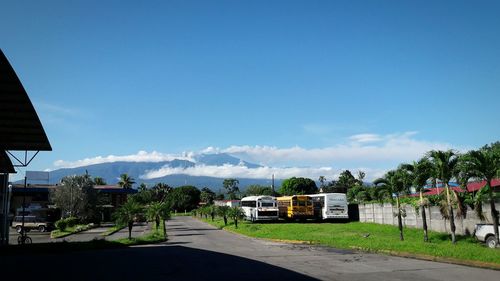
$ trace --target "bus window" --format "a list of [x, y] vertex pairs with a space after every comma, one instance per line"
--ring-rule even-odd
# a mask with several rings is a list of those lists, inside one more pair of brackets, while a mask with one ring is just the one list
[[292, 204], [293, 206], [297, 206], [298, 204], [297, 205], [297, 200], [292, 200]]
[[306, 206], [306, 201], [299, 201], [298, 204], [299, 202], [299, 206]]
[[256, 201], [242, 201], [241, 204], [242, 207], [256, 207]]
[[274, 203], [272, 202], [261, 202], [261, 207], [273, 207], [274, 205]]

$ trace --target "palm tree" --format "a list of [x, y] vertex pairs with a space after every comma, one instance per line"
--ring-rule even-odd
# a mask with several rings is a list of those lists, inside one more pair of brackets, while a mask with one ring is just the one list
[[425, 208], [428, 204], [428, 201], [423, 199], [423, 193], [428, 180], [432, 177], [434, 169], [432, 163], [425, 157], [416, 162], [413, 163], [413, 174], [414, 172], [413, 184], [419, 193], [420, 197], [420, 212], [422, 217], [422, 221], [424, 233], [424, 242], [428, 242], [428, 230], [426, 218], [426, 213]]
[[218, 216], [222, 217], [224, 221], [224, 223], [227, 227], [227, 218], [229, 214], [230, 207], [228, 206], [218, 206], [217, 210]]
[[239, 207], [234, 207], [229, 209], [228, 216], [233, 219], [235, 226], [235, 228], [238, 228], [238, 219], [241, 219], [244, 215], [244, 211]]
[[155, 221], [155, 225], [157, 230], [159, 229], [161, 219], [162, 220], [166, 220], [171, 217], [170, 216], [170, 211], [166, 203], [160, 202], [153, 202], [148, 206], [147, 211], [147, 216], [150, 221]]
[[498, 228], [499, 222], [498, 212], [495, 207], [495, 198], [493, 191], [492, 181], [500, 172], [500, 151], [493, 149], [492, 146], [486, 146], [481, 149], [476, 151], [471, 151], [464, 155], [462, 158], [464, 165], [474, 178], [486, 181], [486, 185], [482, 188], [488, 188], [488, 194], [491, 212], [491, 216], [492, 216], [495, 234], [496, 245], [500, 245]]
[[121, 174], [120, 177], [118, 184], [121, 187], [125, 189], [131, 189], [133, 184], [135, 184], [135, 183], [134, 179], [129, 176], [129, 175], [125, 173], [126, 174]]
[[452, 242], [454, 244], [456, 244], [456, 237], [455, 233], [456, 229], [454, 218], [453, 206], [450, 197], [449, 182], [453, 175], [456, 166], [458, 161], [458, 155], [452, 150], [445, 151], [441, 151], [431, 150], [427, 155], [432, 162], [435, 170], [437, 178], [439, 178], [445, 186], [446, 194], [446, 202], [448, 206], [448, 215], [450, 222], [450, 226]]
[[142, 211], [142, 207], [139, 204], [132, 200], [129, 200], [118, 209], [114, 214], [115, 219], [117, 224], [122, 225], [126, 225], [128, 226], [129, 234], [129, 239], [131, 239], [131, 234], [133, 226], [134, 221], [137, 215]]
[[168, 194], [169, 193], [172, 191], [172, 187], [164, 183], [158, 183], [153, 187], [153, 191], [155, 195], [157, 201], [163, 202], [165, 201]]
[[392, 196], [396, 196], [396, 201], [398, 222], [398, 226], [400, 233], [400, 240], [402, 241], [404, 240], [403, 231], [400, 201], [400, 196], [403, 192], [405, 188], [404, 184], [400, 177], [401, 177], [400, 173], [392, 170], [387, 172], [383, 178], [376, 179], [373, 183], [379, 188], [384, 189], [386, 193], [392, 200]]
[[101, 177], [94, 177], [94, 181], [93, 179], [95, 185], [105, 185], [107, 184], [103, 178]]
[[138, 190], [139, 192], [143, 192], [147, 190], [147, 185], [145, 183], [141, 183], [139, 186]]

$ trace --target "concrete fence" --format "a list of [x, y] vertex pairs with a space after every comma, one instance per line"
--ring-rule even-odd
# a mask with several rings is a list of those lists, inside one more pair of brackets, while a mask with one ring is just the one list
[[[371, 222], [381, 224], [397, 225], [396, 207], [389, 203], [375, 203], [373, 204], [359, 204], [359, 218], [360, 222]], [[466, 218], [455, 218], [456, 230], [457, 234], [467, 235], [473, 233], [475, 224], [482, 223], [492, 223], [490, 208], [490, 204], [483, 204], [483, 213], [486, 219], [485, 221], [481, 221], [477, 216], [474, 210], [467, 208]], [[443, 218], [437, 206], [430, 207], [426, 207], [426, 216], [428, 228], [430, 230], [438, 232], [450, 232], [449, 221]], [[406, 216], [402, 218], [404, 227], [422, 228], [422, 218], [419, 209], [418, 214], [413, 206], [405, 205]], [[496, 202], [496, 209], [500, 211], [500, 203]]]

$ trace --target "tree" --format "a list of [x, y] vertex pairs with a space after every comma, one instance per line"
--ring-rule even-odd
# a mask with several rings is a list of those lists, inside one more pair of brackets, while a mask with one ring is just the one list
[[246, 188], [245, 193], [246, 196], [252, 196], [264, 195], [273, 196], [274, 194], [274, 193], [271, 187], [267, 186], [257, 185], [251, 185]]
[[94, 184], [93, 180], [87, 175], [82, 175], [80, 176], [70, 176], [64, 177], [61, 181], [61, 185], [53, 191], [52, 196], [53, 202], [61, 209], [62, 217], [69, 217], [73, 216], [85, 221], [90, 221], [97, 217], [97, 191], [93, 188]]
[[324, 186], [325, 188], [326, 177], [324, 176], [319, 176], [318, 180], [320, 183], [320, 190], [323, 191]]
[[223, 187], [225, 188], [230, 200], [238, 199], [237, 198], [237, 194], [239, 191], [239, 186], [238, 188], [239, 182], [238, 180], [233, 178], [228, 178], [230, 179], [224, 179], [223, 183]]
[[217, 211], [218, 216], [222, 217], [224, 221], [224, 223], [227, 227], [227, 218], [229, 214], [230, 207], [225, 205], [223, 206], [218, 206]]
[[[166, 203], [162, 202], [153, 202], [148, 206], [147, 211], [147, 216], [150, 221], [155, 221], [156, 229], [157, 231], [159, 228], [161, 219], [162, 221], [166, 220], [170, 218], [170, 211]], [[164, 230], [164, 234], [166, 233]]]
[[129, 176], [129, 175], [125, 173], [126, 174], [121, 174], [120, 177], [118, 184], [121, 187], [125, 189], [131, 189], [133, 184], [135, 184], [135, 183], [134, 179]]
[[142, 183], [139, 185], [138, 192], [146, 191], [147, 189], [147, 185], [144, 183]]
[[323, 188], [323, 192], [324, 192], [347, 193], [349, 189], [355, 186], [364, 186], [363, 180], [366, 174], [362, 171], [358, 171], [358, 179], [355, 178], [349, 170], [345, 170], [340, 173], [338, 180], [333, 180], [329, 183]]
[[450, 193], [449, 182], [453, 175], [458, 160], [458, 156], [455, 152], [451, 150], [445, 151], [438, 151], [434, 150], [427, 153], [428, 158], [429, 157], [432, 162], [438, 178], [442, 181], [445, 186], [446, 194], [446, 202], [448, 206], [448, 215], [450, 222], [450, 226], [452, 242], [454, 244], [456, 244], [456, 233], [455, 235], [456, 228], [455, 224], [453, 206], [451, 200]]
[[128, 238], [131, 239], [131, 234], [133, 226], [133, 224], [135, 220], [137, 215], [142, 212], [142, 207], [136, 202], [132, 200], [129, 200], [116, 211], [115, 210], [114, 217], [118, 225], [127, 225], [128, 227], [129, 234]]
[[387, 172], [383, 178], [376, 179], [373, 183], [386, 191], [386, 193], [392, 201], [392, 196], [396, 196], [396, 204], [397, 210], [398, 226], [400, 234], [400, 240], [403, 241], [404, 239], [403, 232], [402, 219], [402, 215], [400, 201], [400, 194], [404, 191], [405, 187], [403, 182], [400, 177], [401, 175], [396, 171], [392, 170]]
[[105, 180], [101, 177], [94, 177], [94, 185], [105, 185], [107, 184]]
[[499, 222], [499, 214], [495, 207], [495, 198], [493, 190], [492, 180], [497, 176], [500, 171], [500, 149], [495, 149], [494, 145], [488, 145], [476, 151], [471, 151], [461, 157], [461, 161], [472, 176], [479, 180], [485, 181], [486, 183], [484, 187], [488, 189], [488, 197], [490, 205], [490, 209], [494, 227], [496, 244], [500, 245], [498, 228]]
[[200, 201], [200, 196], [201, 192], [196, 187], [192, 186], [182, 186], [173, 189], [168, 194], [165, 201], [167, 203], [171, 210], [179, 210], [183, 211], [185, 210], [190, 211], [197, 208]]
[[291, 177], [293, 178], [286, 179], [283, 181], [280, 189], [280, 193], [284, 195], [309, 194], [312, 194], [317, 193], [318, 189], [315, 182], [312, 180], [308, 178], [296, 177]]
[[201, 189], [200, 197], [200, 201], [203, 202], [207, 204], [213, 204], [214, 199], [215, 201], [216, 194], [210, 189], [206, 187], [205, 187]]
[[234, 207], [229, 209], [228, 216], [233, 219], [235, 226], [235, 228], [238, 228], [238, 219], [241, 219], [244, 215], [244, 211], [239, 207]]
[[165, 202], [166, 199], [168, 194], [174, 189], [168, 185], [164, 183], [158, 183], [153, 186], [152, 190], [156, 201], [161, 202]]
[[417, 192], [419, 192], [420, 200], [419, 205], [422, 218], [424, 234], [424, 242], [428, 242], [428, 230], [426, 216], [426, 212], [425, 208], [428, 204], [428, 200], [424, 200], [423, 193], [428, 180], [433, 176], [435, 170], [432, 163], [430, 162], [428, 158], [425, 157], [416, 162], [413, 163], [413, 173], [414, 175], [413, 180], [413, 184], [415, 187]]

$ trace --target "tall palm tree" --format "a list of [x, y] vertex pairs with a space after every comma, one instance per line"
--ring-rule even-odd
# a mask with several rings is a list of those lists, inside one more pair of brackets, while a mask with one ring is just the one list
[[131, 189], [133, 184], [135, 184], [135, 183], [134, 179], [129, 176], [129, 175], [125, 173], [126, 174], [121, 174], [120, 177], [118, 184], [121, 187], [125, 189]]
[[398, 222], [398, 226], [400, 234], [400, 240], [403, 241], [404, 239], [403, 233], [402, 218], [400, 202], [400, 195], [404, 192], [405, 188], [403, 181], [401, 179], [401, 175], [397, 171], [391, 170], [385, 174], [383, 178], [376, 179], [373, 183], [379, 188], [385, 191], [387, 196], [391, 198], [391, 200], [394, 195], [396, 198], [397, 214]]
[[455, 168], [458, 162], [458, 154], [451, 150], [444, 151], [436, 150], [431, 150], [427, 155], [432, 162], [435, 169], [437, 178], [439, 178], [445, 186], [446, 194], [446, 199], [448, 210], [448, 214], [450, 222], [450, 226], [452, 242], [454, 244], [456, 244], [456, 233], [455, 235], [456, 228], [454, 218], [454, 213], [450, 195], [449, 181], [453, 176]]
[[118, 209], [114, 214], [115, 219], [117, 224], [122, 225], [126, 225], [128, 226], [129, 234], [129, 239], [131, 239], [131, 234], [133, 226], [134, 221], [137, 215], [142, 211], [142, 207], [139, 204], [132, 200], [129, 200]]
[[238, 219], [241, 219], [244, 215], [244, 211], [239, 207], [232, 207], [234, 208], [230, 208], [229, 211], [228, 216], [233, 219], [235, 226], [235, 228], [238, 228]]
[[488, 194], [492, 218], [494, 227], [496, 244], [500, 246], [498, 224], [499, 226], [499, 220], [498, 213], [495, 207], [495, 198], [493, 191], [492, 180], [497, 176], [500, 171], [500, 151], [496, 151], [490, 146], [486, 146], [481, 149], [476, 151], [470, 151], [461, 158], [464, 164], [470, 172], [472, 176], [480, 180], [484, 180], [486, 184], [484, 188], [488, 188]]
[[425, 157], [416, 162], [413, 163], [413, 174], [414, 172], [413, 184], [419, 193], [420, 197], [420, 211], [422, 218], [424, 234], [424, 242], [428, 242], [428, 230], [426, 218], [426, 212], [425, 207], [429, 204], [423, 197], [423, 193], [428, 180], [433, 177], [434, 168], [432, 164], [427, 157]]

